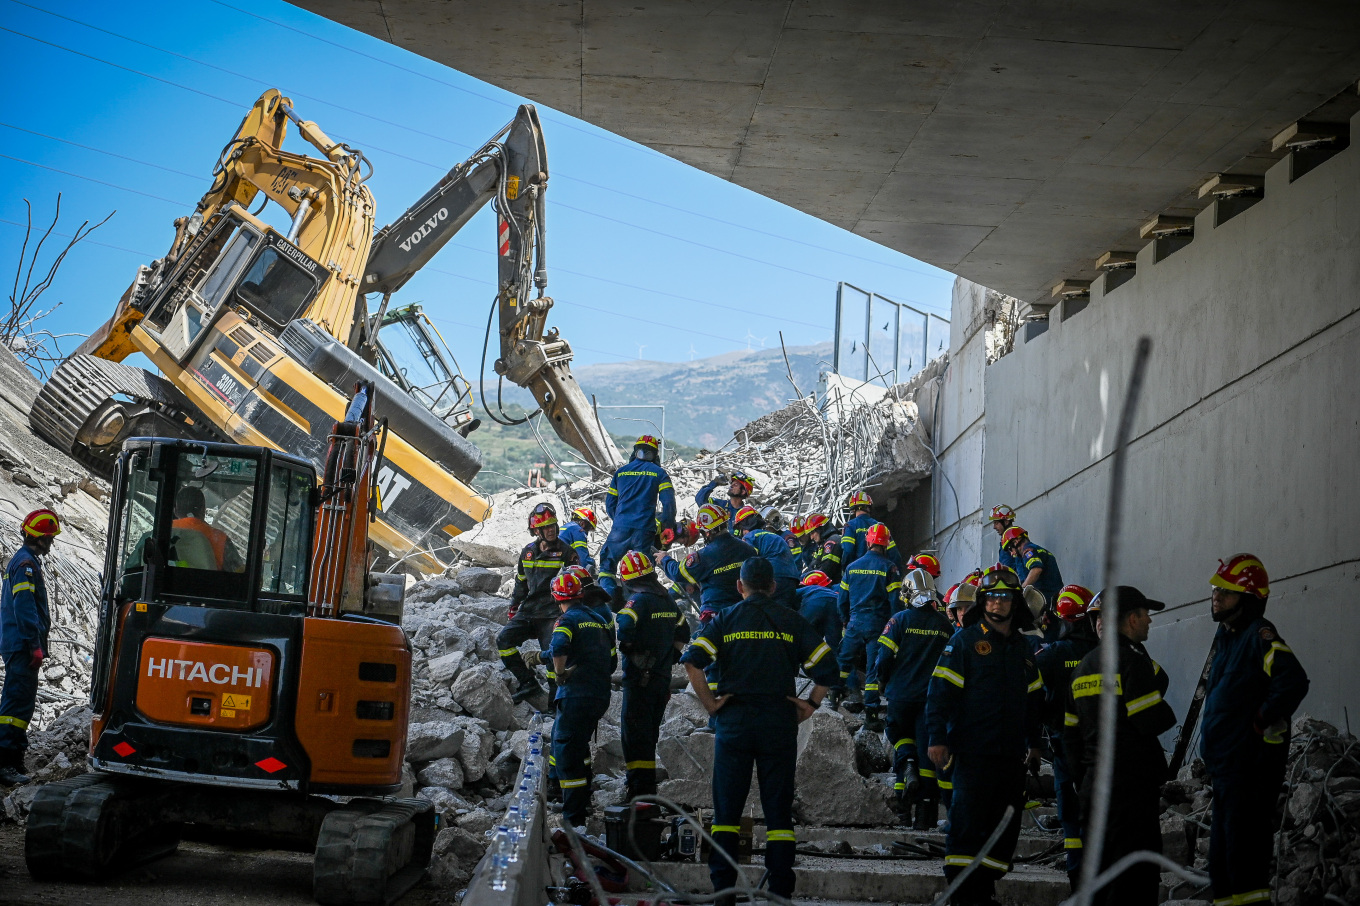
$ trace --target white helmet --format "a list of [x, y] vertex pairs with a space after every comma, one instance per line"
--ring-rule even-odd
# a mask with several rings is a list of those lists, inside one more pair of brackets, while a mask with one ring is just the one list
[[902, 585], [902, 596], [913, 606], [936, 605], [939, 601], [938, 593], [932, 576], [924, 568], [917, 568], [909, 571]]
[[780, 531], [783, 527], [783, 516], [775, 506], [771, 505], [763, 508], [759, 511], [762, 519], [766, 528], [773, 531]]

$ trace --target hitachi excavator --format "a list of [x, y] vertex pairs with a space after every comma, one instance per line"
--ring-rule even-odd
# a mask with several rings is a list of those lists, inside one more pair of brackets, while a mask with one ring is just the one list
[[43, 786], [35, 796], [26, 828], [25, 857], [31, 875], [44, 880], [96, 879], [175, 850], [181, 837], [235, 835], [252, 846], [314, 852], [313, 893], [322, 904], [387, 904], [421, 879], [430, 858], [438, 821], [429, 801], [382, 798], [400, 790], [410, 707], [411, 649], [400, 624], [405, 577], [371, 572], [368, 529], [376, 508], [384, 432], [373, 416], [373, 386], [363, 382], [342, 417], [325, 425], [330, 438], [320, 476], [308, 460], [269, 448], [166, 438], [130, 438], [115, 461], [91, 695], [93, 711], [88, 773]]
[[[210, 188], [189, 217], [176, 220], [174, 240], [166, 256], [143, 267], [109, 319], [53, 374], [35, 401], [29, 420], [40, 435], [90, 466], [107, 472], [128, 437], [145, 435], [264, 446], [301, 455], [320, 469], [330, 429], [357, 381], [375, 386], [374, 411], [387, 423], [385, 457], [377, 478], [380, 494], [373, 538], [394, 559], [431, 572], [443, 568], [449, 540], [486, 518], [490, 505], [468, 485], [481, 466], [481, 452], [465, 437], [473, 427], [468, 388], [427, 317], [415, 306], [388, 312], [389, 299], [488, 201], [497, 212], [499, 344], [495, 372], [532, 392], [555, 431], [601, 473], [611, 471], [622, 459], [570, 372], [571, 346], [544, 323], [553, 300], [544, 295], [546, 152], [536, 110], [521, 105], [514, 120], [466, 161], [457, 165], [400, 218], [374, 235], [375, 202], [365, 182], [372, 170], [363, 153], [331, 139], [313, 122], [299, 119], [290, 100], [272, 89], [260, 96], [220, 155]], [[281, 149], [290, 123], [321, 157]], [[275, 229], [257, 215], [272, 201], [290, 218], [286, 232]], [[134, 351], [147, 355], [161, 375], [121, 364]], [[382, 294], [376, 313], [369, 314], [367, 295]]]

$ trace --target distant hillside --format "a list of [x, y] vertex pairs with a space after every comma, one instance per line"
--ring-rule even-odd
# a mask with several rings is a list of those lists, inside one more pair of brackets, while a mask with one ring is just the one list
[[[594, 394], [600, 406], [653, 403], [666, 405], [666, 434], [676, 442], [698, 447], [713, 448], [728, 442], [733, 432], [757, 417], [784, 406], [794, 395], [780, 348], [735, 352], [688, 362], [659, 362], [644, 360], [588, 365], [575, 370], [577, 380], [588, 395]], [[805, 395], [815, 389], [820, 371], [828, 369], [833, 350], [830, 342], [788, 349], [789, 363], [799, 388]], [[644, 412], [603, 413], [611, 433], [630, 437], [652, 430], [649, 424], [609, 419], [612, 414], [657, 420], [658, 414]], [[528, 393], [515, 388], [504, 397], [522, 405], [533, 405]]]

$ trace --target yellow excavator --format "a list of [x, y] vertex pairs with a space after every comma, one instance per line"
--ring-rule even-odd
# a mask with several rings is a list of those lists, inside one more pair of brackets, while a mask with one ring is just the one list
[[[154, 436], [270, 447], [304, 457], [321, 470], [332, 423], [341, 418], [356, 385], [372, 385], [374, 412], [386, 425], [373, 539], [396, 561], [427, 571], [439, 571], [448, 559], [449, 540], [488, 517], [490, 504], [469, 485], [482, 464], [481, 452], [466, 436], [477, 424], [470, 411], [470, 387], [418, 305], [388, 311], [390, 299], [477, 211], [490, 202], [497, 213], [499, 376], [531, 391], [556, 432], [599, 472], [613, 471], [622, 458], [571, 373], [571, 346], [547, 326], [545, 200], [549, 167], [536, 109], [522, 104], [513, 120], [467, 160], [456, 165], [398, 219], [374, 234], [375, 202], [367, 183], [372, 166], [362, 152], [329, 138], [314, 122], [300, 119], [290, 99], [271, 89], [256, 100], [215, 165], [212, 185], [190, 216], [176, 219], [174, 239], [166, 256], [142, 267], [110, 319], [55, 371], [36, 399], [29, 419], [38, 434], [93, 468], [109, 473], [127, 437]], [[282, 150], [290, 123], [321, 157]], [[289, 216], [285, 233], [259, 216], [271, 201]], [[135, 351], [147, 355], [161, 374], [122, 364]], [[370, 314], [367, 296], [381, 294], [377, 310]]]

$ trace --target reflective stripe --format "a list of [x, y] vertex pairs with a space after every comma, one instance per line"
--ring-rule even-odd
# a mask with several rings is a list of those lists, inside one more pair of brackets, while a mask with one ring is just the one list
[[988, 857], [983, 857], [981, 861], [984, 867], [995, 869], [1004, 873], [1010, 870], [1010, 863]]
[[1270, 897], [1270, 889], [1266, 888], [1234, 895], [1233, 900], [1235, 906], [1243, 906], [1247, 904], [1259, 902], [1269, 901]]
[[10, 725], [15, 727], [20, 730], [25, 730], [29, 726], [29, 722], [15, 717], [0, 715], [0, 725]]
[[564, 779], [560, 781], [560, 786], [565, 789], [570, 788], [577, 788], [585, 786], [589, 781], [585, 777], [580, 779], [568, 780]]
[[716, 691], [719, 685], [715, 682], [710, 682], [706, 684], [711, 691]]
[[554, 633], [564, 633], [568, 639], [572, 639], [572, 632], [570, 628], [563, 626], [558, 626], [554, 628]]
[[673, 490], [673, 485], [670, 481], [661, 483], [658, 487], [658, 491]]
[[1133, 715], [1154, 706], [1162, 701], [1162, 696], [1160, 692], [1154, 692], [1130, 701], [1126, 705], [1126, 710], [1129, 717]]
[[697, 585], [698, 583], [686, 568], [686, 564], [682, 562], [679, 566], [678, 569], [682, 577], [691, 584]]
[[704, 637], [700, 636], [693, 639], [693, 644], [708, 652], [712, 657], [716, 657], [717, 653], [716, 649], [710, 640]]
[[846, 671], [840, 671], [840, 679], [847, 679], [850, 674]]
[[607, 494], [617, 497], [619, 492], [614, 488], [612, 487], [607, 490]]
[[882, 645], [888, 648], [896, 654], [899, 650], [899, 646], [891, 639], [885, 635], [881, 635], [877, 641]]
[[647, 761], [643, 760], [631, 761], [626, 763], [626, 770], [647, 769], [656, 769], [656, 764], [655, 760]]
[[804, 662], [804, 667], [809, 668], [814, 666], [825, 656], [829, 653], [830, 649], [828, 645], [823, 641], [814, 649], [808, 660]]
[[1065, 712], [1064, 719], [1064, 725], [1070, 727], [1079, 725], [1079, 720], [1078, 715], [1072, 712]]
[[501, 657], [511, 657], [518, 654], [518, 648], [508, 648], [506, 649], [500, 649], [498, 652]]
[[1026, 691], [1031, 693], [1042, 689], [1043, 685], [1042, 676], [1029, 684]]
[[905, 789], [905, 782], [894, 782], [894, 790], [900, 791]]
[[941, 778], [937, 780], [937, 784], [941, 790], [952, 790], [953, 786], [952, 782]]
[[551, 766], [555, 766], [556, 764], [555, 756], [550, 754], [548, 761]]
[[622, 609], [621, 609], [618, 615], [620, 617], [627, 615], [630, 619], [637, 620], [637, 613], [632, 609], [631, 605], [627, 605]]
[[969, 855], [947, 855], [944, 860], [946, 865], [963, 866], [967, 866], [973, 861], [973, 857]]
[[724, 833], [733, 833], [735, 834], [740, 832], [740, 827], [737, 825], [717, 825], [715, 824], [711, 826], [710, 832], [713, 834]]
[[921, 768], [918, 773], [920, 777], [933, 779], [937, 777], [936, 772], [927, 768]]
[[915, 740], [911, 738], [904, 738], [894, 743], [894, 749], [899, 748], [904, 745], [915, 744]]
[[848, 591], [849, 589], [848, 583], [845, 581], [840, 582], [840, 589]]
[[[1293, 654], [1292, 649], [1279, 640], [1272, 642], [1270, 650], [1266, 653], [1263, 663], [1265, 673], [1270, 677], [1272, 674], [1274, 657], [1277, 651], [1281, 651]], [[18, 585], [14, 589], [18, 591]], [[1238, 900], [1239, 904], [1244, 901]]]
[[793, 843], [797, 841], [794, 830], [768, 830], [766, 836], [767, 842], [786, 842]]
[[34, 583], [25, 581], [15, 584], [12, 588], [12, 592], [16, 594], [22, 591], [35, 591], [35, 587]]
[[546, 672], [546, 677], [551, 681], [555, 682], [556, 678], [556, 674], [554, 670], [548, 669]]
[[890, 593], [896, 590], [901, 588], [901, 582], [896, 582], [886, 585], [886, 591]]
[[1083, 843], [1081, 838], [1064, 838], [1064, 848], [1069, 850], [1076, 849], [1083, 849]]
[[1212, 901], [1212, 906], [1231, 906], [1234, 902], [1234, 897], [1232, 896], [1217, 898]]
[[932, 672], [932, 676], [947, 680], [962, 689], [965, 685], [964, 678], [956, 672], [942, 665], [937, 665]]
[[864, 686], [864, 691], [867, 692], [872, 691], [876, 692], [879, 691], [879, 684], [875, 683], [866, 683]]

